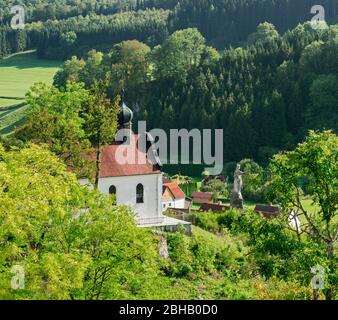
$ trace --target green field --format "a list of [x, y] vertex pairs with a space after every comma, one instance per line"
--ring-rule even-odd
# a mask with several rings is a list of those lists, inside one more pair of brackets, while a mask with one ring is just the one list
[[61, 64], [61, 61], [53, 61], [37, 59], [34, 51], [29, 51], [12, 55], [0, 60], [0, 134], [6, 134], [10, 132], [23, 122], [26, 107], [24, 101], [26, 93], [34, 83], [39, 82], [52, 83], [54, 74], [55, 74]]

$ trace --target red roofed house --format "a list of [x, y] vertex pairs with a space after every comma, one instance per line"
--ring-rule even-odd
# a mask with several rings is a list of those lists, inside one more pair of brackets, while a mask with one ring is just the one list
[[[163, 184], [161, 168], [161, 164], [153, 145], [151, 136], [147, 133], [140, 135], [133, 134], [131, 128], [132, 112], [123, 102], [122, 111], [119, 116], [120, 130], [116, 139], [118, 141], [103, 148], [100, 158], [100, 174], [98, 188], [103, 194], [115, 194], [117, 205], [126, 205], [131, 207], [135, 212], [138, 225], [143, 226], [166, 227], [176, 226], [180, 224], [186, 225], [186, 222], [167, 217], [162, 214], [162, 196]], [[88, 179], [79, 179], [80, 184], [92, 187]]]
[[163, 204], [163, 211], [165, 211], [169, 208], [178, 209], [185, 209], [185, 200], [186, 196], [185, 194], [177, 184], [178, 183], [172, 182], [167, 182], [163, 184], [163, 194], [162, 198]]
[[221, 204], [207, 203], [202, 203], [200, 209], [201, 212], [209, 212], [207, 211], [220, 212], [230, 210], [231, 208], [230, 206], [226, 206]]
[[213, 194], [208, 192], [193, 192], [192, 195], [193, 202], [197, 204], [208, 203], [212, 203], [213, 201]]

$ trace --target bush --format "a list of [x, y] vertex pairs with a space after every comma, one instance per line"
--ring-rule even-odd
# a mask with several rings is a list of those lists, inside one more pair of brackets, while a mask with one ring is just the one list
[[245, 159], [240, 162], [242, 169], [245, 174], [243, 177], [243, 194], [244, 198], [253, 201], [258, 202], [262, 202], [264, 198], [264, 186], [265, 184], [264, 169], [251, 159]]
[[224, 275], [227, 275], [239, 273], [242, 266], [243, 253], [247, 251], [243, 248], [243, 243], [234, 241], [231, 237], [224, 235], [220, 237], [198, 228], [194, 227], [192, 237], [185, 236], [184, 232], [167, 234], [168, 245], [170, 258], [170, 262], [165, 271], [167, 275], [179, 277], [193, 278], [198, 276], [220, 272]]
[[194, 215], [195, 221], [195, 225], [205, 230], [216, 233], [220, 231], [220, 226], [218, 222], [218, 213], [210, 212], [203, 212], [199, 213], [195, 213]]

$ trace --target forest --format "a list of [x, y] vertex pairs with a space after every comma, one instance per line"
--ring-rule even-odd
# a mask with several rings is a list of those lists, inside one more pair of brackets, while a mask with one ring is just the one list
[[[277, 150], [291, 148], [304, 137], [308, 129], [337, 129], [337, 47], [337, 29], [334, 25], [324, 30], [313, 30], [309, 22], [296, 25], [311, 18], [311, 1], [247, 1], [243, 0], [203, 1], [111, 1], [79, 2], [63, 0], [51, 3], [50, 1], [23, 2], [27, 7], [27, 25], [25, 30], [12, 30], [6, 24], [8, 13], [3, 9], [3, 26], [0, 30], [0, 56], [29, 48], [37, 48], [38, 57], [56, 59], [71, 59], [56, 77], [55, 86], [64, 86], [67, 80], [78, 77], [68, 70], [74, 69], [81, 74], [89, 71], [85, 68], [95, 68], [96, 78], [91, 76], [92, 81], [79, 76], [88, 88], [99, 78], [109, 82], [107, 93], [120, 94], [123, 88], [127, 100], [134, 110], [138, 119], [147, 120], [149, 128], [224, 128], [224, 162], [252, 158], [264, 165]], [[327, 22], [337, 21], [337, 1], [322, 1], [325, 8]]]
[[292, 149], [305, 135], [309, 129], [329, 129], [338, 130], [338, 116], [337, 112], [338, 96], [338, 45], [337, 41], [338, 31], [336, 26], [318, 31], [312, 29], [309, 23], [301, 25], [283, 35], [279, 34], [273, 25], [265, 23], [259, 25], [256, 32], [250, 35], [247, 47], [237, 48], [229, 48], [220, 53], [208, 45], [197, 29], [188, 29], [176, 32], [169, 36], [162, 45], [152, 49], [145, 44], [137, 41], [126, 41], [115, 45], [107, 54], [91, 50], [84, 59], [72, 57], [55, 76], [54, 83], [57, 87], [65, 87], [68, 80], [84, 82], [88, 89], [97, 82], [102, 81], [106, 83], [106, 93], [111, 96], [118, 95], [125, 89], [125, 97], [139, 120], [147, 120], [148, 128], [162, 128], [168, 130], [172, 128], [202, 129], [207, 128], [220, 128], [224, 130], [224, 162], [238, 161], [247, 157], [265, 165], [272, 155], [282, 149]]
[[247, 37], [253, 32], [259, 23], [267, 21], [275, 25], [278, 31], [282, 33], [312, 18], [311, 9], [313, 5], [322, 5], [325, 9], [325, 18], [328, 23], [338, 22], [337, 0], [281, 0], [277, 1], [263, 0], [183, 0], [179, 1], [169, 0], [110, 0], [84, 1], [66, 0], [50, 1], [46, 0], [32, 1], [19, 0], [15, 4], [23, 4], [26, 9], [26, 19], [28, 23], [25, 30], [20, 32], [13, 32], [8, 26], [11, 16], [9, 11], [12, 1], [6, 0], [0, 10], [0, 55], [6, 54], [38, 46], [41, 56], [54, 57], [64, 55], [59, 47], [64, 47], [66, 34], [72, 32], [70, 44], [76, 39], [77, 44], [65, 54], [84, 54], [91, 47], [109, 45], [113, 42], [134, 39], [145, 41], [148, 45], [153, 46], [160, 44], [167, 36], [177, 30], [193, 27], [197, 28], [207, 40], [208, 44], [220, 50], [230, 45], [239, 45], [246, 41]]

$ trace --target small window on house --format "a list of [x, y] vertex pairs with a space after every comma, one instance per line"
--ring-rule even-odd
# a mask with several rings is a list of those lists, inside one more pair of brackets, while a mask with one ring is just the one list
[[110, 186], [109, 190], [109, 194], [112, 195], [116, 195], [116, 188], [113, 184], [112, 186]]
[[138, 184], [136, 188], [136, 203], [144, 203], [144, 188], [142, 184]]

